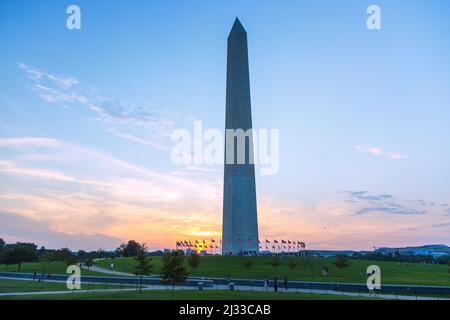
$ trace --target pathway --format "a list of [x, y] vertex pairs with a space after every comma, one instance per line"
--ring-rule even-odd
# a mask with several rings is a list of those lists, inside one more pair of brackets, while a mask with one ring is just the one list
[[111, 275], [122, 276], [131, 277], [129, 276], [136, 277], [136, 275], [131, 273], [116, 271], [99, 267], [95, 266], [87, 267], [83, 265], [82, 264], [82, 268], [87, 270]]

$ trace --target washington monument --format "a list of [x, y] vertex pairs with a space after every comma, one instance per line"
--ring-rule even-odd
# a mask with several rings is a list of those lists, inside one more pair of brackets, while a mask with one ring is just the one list
[[[241, 255], [254, 254], [259, 251], [257, 214], [255, 177], [255, 170], [253, 162], [253, 143], [251, 138], [244, 138], [245, 157], [244, 161], [238, 161], [239, 150], [236, 136], [229, 137], [228, 133], [230, 129], [236, 131], [246, 131], [252, 128], [249, 70], [247, 39], [247, 33], [237, 17], [228, 38], [227, 66], [226, 103], [226, 121], [225, 150], [223, 207], [222, 254], [227, 255]], [[227, 147], [232, 144], [231, 152]], [[235, 161], [227, 161], [231, 157]]]

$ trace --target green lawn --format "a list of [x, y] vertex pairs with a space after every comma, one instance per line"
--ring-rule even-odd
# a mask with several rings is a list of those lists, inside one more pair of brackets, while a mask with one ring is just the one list
[[[232, 278], [242, 278], [263, 279], [266, 274], [271, 280], [276, 274], [280, 279], [287, 275], [289, 280], [365, 283], [366, 277], [360, 275], [360, 270], [365, 271], [368, 265], [379, 265], [381, 269], [382, 284], [406, 284], [429, 285], [445, 285], [450, 286], [450, 274], [446, 265], [409, 264], [405, 267], [401, 267], [398, 263], [377, 261], [349, 260], [350, 266], [342, 270], [337, 269], [332, 263], [332, 258], [310, 258], [311, 264], [304, 266], [305, 257], [300, 258], [300, 262], [296, 269], [290, 269], [288, 262], [290, 258], [286, 257], [282, 259], [282, 265], [275, 269], [271, 265], [272, 257], [256, 257], [202, 256], [200, 260], [200, 266], [194, 270], [188, 269], [192, 276], [217, 277], [226, 277], [230, 274]], [[24, 263], [20, 271], [32, 273], [35, 269], [37, 273], [66, 274], [66, 264], [59, 262], [49, 262], [45, 263]], [[120, 271], [133, 273], [136, 262], [133, 258], [114, 258], [115, 271]], [[161, 266], [161, 257], [152, 257], [153, 270], [151, 274], [159, 274]], [[18, 272], [17, 265], [0, 265], [0, 271]], [[112, 259], [107, 259], [94, 262], [98, 267], [109, 268]], [[106, 274], [94, 272], [82, 269], [82, 275], [109, 276]], [[329, 265], [329, 276], [323, 277], [320, 273], [322, 265]], [[254, 266], [247, 270], [244, 266], [244, 262], [248, 259], [254, 260]]]
[[[174, 300], [353, 300], [368, 299], [364, 298], [343, 296], [294, 293], [254, 292], [211, 290], [206, 291], [190, 290], [184, 290], [180, 291], [175, 291]], [[0, 299], [7, 299], [22, 300], [26, 299], [57, 300], [172, 300], [172, 292], [166, 290], [162, 291], [144, 291], [140, 294], [138, 291], [118, 292], [75, 293], [55, 295], [34, 295], [20, 296], [0, 297]]]
[[[34, 262], [32, 263], [23, 263], [21, 267], [20, 272], [28, 273], [32, 273], [36, 271], [38, 275], [51, 273], [52, 274], [66, 274], [67, 264], [62, 262]], [[19, 272], [17, 265], [10, 265], [0, 264], [0, 272]], [[106, 274], [89, 271], [85, 269], [81, 269], [81, 274], [86, 276], [89, 275], [97, 276], [99, 275], [103, 276]]]
[[[12, 280], [0, 279], [0, 293], [21, 292], [32, 292], [53, 291], [57, 291], [68, 290], [66, 284], [66, 283], [47, 282], [43, 282], [23, 280]], [[123, 286], [113, 285], [109, 284], [105, 286], [104, 284], [82, 284], [81, 289], [85, 290], [100, 289], [123, 288], [129, 288], [134, 286]]]
[[[310, 265], [304, 265], [305, 258], [301, 257], [299, 265], [294, 269], [290, 268], [288, 262], [290, 258], [283, 258], [282, 265], [275, 269], [271, 265], [272, 257], [254, 257], [250, 258], [233, 256], [201, 256], [200, 265], [196, 270], [188, 269], [192, 276], [219, 277], [225, 277], [229, 274], [233, 278], [240, 278], [263, 279], [266, 274], [271, 280], [276, 274], [280, 279], [287, 275], [289, 280], [319, 281], [330, 282], [339, 282], [366, 283], [366, 277], [360, 275], [361, 269], [364, 273], [369, 265], [378, 265], [381, 269], [382, 284], [406, 284], [429, 285], [450, 285], [450, 275], [448, 266], [442, 265], [409, 264], [405, 268], [393, 262], [354, 260], [349, 260], [350, 265], [341, 271], [332, 264], [333, 258], [310, 258]], [[132, 258], [114, 258], [115, 271], [133, 272], [136, 261]], [[152, 257], [153, 270], [151, 274], [159, 274], [162, 261], [161, 257]], [[111, 259], [96, 261], [96, 266], [107, 268], [111, 265]], [[325, 277], [320, 274], [321, 268], [324, 264], [329, 266], [329, 275]], [[244, 266], [244, 262], [248, 259], [252, 259], [255, 263], [248, 271]]]

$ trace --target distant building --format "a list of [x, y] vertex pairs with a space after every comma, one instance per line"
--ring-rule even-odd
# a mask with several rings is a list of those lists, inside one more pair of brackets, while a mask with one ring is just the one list
[[387, 248], [385, 247], [376, 249], [375, 252], [380, 254], [387, 255], [397, 255], [399, 254], [405, 256], [431, 256], [434, 258], [450, 255], [450, 248], [446, 245], [425, 245], [423, 246], [414, 247], [392, 248]]
[[431, 256], [436, 259], [440, 257], [450, 256], [449, 255], [449, 253], [445, 252], [433, 252], [432, 251]]

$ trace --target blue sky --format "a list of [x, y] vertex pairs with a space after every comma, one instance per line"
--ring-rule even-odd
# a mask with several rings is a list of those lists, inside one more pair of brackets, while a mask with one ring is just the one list
[[[220, 237], [222, 177], [222, 167], [179, 167], [170, 162], [170, 133], [177, 128], [192, 129], [192, 120], [202, 120], [205, 128], [224, 128], [225, 107], [226, 38], [235, 17], [239, 17], [248, 32], [253, 116], [254, 128], [280, 128], [280, 172], [273, 176], [257, 176], [257, 193], [262, 237], [299, 238], [315, 248], [348, 248], [365, 249], [378, 246], [450, 242], [450, 187], [449, 117], [450, 113], [450, 22], [447, 17], [450, 7], [447, 1], [103, 1], [0, 1], [0, 179], [0, 236], [10, 241], [35, 241], [49, 246], [100, 247], [112, 248], [123, 240], [131, 238], [149, 242], [152, 247], [168, 246], [181, 238]], [[371, 3], [381, 7], [382, 30], [370, 31], [366, 28], [366, 9]], [[68, 30], [66, 9], [72, 3], [81, 7], [82, 30]]]

